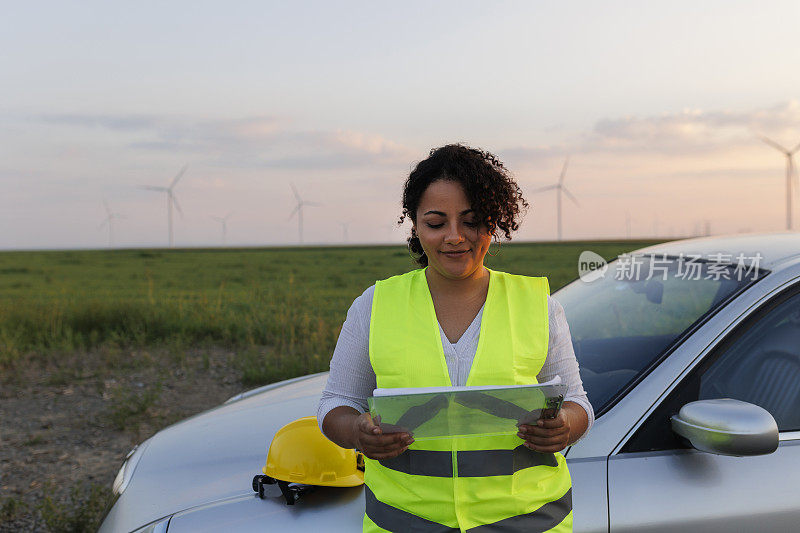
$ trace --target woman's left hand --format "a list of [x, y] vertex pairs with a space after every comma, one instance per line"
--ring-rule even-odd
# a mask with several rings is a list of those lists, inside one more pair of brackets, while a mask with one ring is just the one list
[[537, 421], [537, 425], [520, 425], [517, 435], [524, 441], [524, 445], [532, 450], [544, 453], [553, 453], [561, 451], [579, 439], [587, 429], [588, 423], [588, 417], [585, 410], [579, 405], [570, 401], [565, 401], [554, 419], [541, 419]]
[[539, 419], [536, 425], [520, 425], [517, 435], [525, 441], [524, 445], [530, 449], [538, 452], [547, 453], [553, 453], [558, 452], [564, 449], [569, 445], [570, 429], [569, 418], [565, 415], [563, 410], [559, 410], [558, 414], [555, 418], [549, 419]]

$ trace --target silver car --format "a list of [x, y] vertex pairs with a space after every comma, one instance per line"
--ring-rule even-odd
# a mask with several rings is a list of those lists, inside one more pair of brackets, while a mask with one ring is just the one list
[[[597, 414], [592, 431], [565, 452], [573, 480], [574, 528], [576, 532], [663, 532], [800, 531], [800, 233], [780, 233], [693, 239], [657, 245], [616, 259], [584, 280], [580, 278], [553, 294], [565, 309], [586, 390]], [[318, 488], [290, 507], [278, 492], [261, 499], [251, 489], [251, 480], [263, 467], [269, 442], [280, 427], [301, 416], [313, 415], [327, 377], [324, 373], [281, 382], [238, 395], [218, 407], [163, 430], [132, 450], [113, 484], [117, 500], [103, 522], [101, 532], [296, 531], [360, 531], [364, 507], [363, 488]]]

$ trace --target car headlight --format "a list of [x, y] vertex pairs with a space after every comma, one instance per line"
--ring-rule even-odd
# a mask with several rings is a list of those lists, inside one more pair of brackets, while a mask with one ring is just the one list
[[151, 523], [143, 527], [132, 532], [133, 533], [166, 533], [168, 529], [168, 525], [171, 518], [171, 516], [166, 517]]
[[135, 470], [145, 450], [149, 444], [149, 439], [134, 447], [127, 455], [123, 464], [117, 474], [113, 483], [112, 488], [113, 494], [119, 497], [127, 487], [131, 480]]

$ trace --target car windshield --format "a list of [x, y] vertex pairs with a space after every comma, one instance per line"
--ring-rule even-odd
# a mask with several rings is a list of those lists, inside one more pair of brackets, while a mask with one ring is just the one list
[[765, 275], [765, 270], [706, 261], [696, 258], [641, 255], [624, 255], [609, 264], [604, 275], [592, 281], [575, 280], [552, 295], [564, 307], [585, 390], [598, 417], [639, 378], [660, 361], [661, 357], [690, 328], [751, 282]]

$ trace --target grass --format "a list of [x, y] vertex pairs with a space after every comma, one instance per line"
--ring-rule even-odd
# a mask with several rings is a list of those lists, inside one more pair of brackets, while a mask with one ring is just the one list
[[[62, 354], [99, 349], [112, 356], [123, 348], [166, 347], [179, 363], [188, 348], [218, 346], [235, 349], [243, 383], [254, 385], [326, 369], [347, 309], [355, 297], [377, 280], [415, 268], [405, 248], [397, 246], [344, 247], [233, 249], [0, 252], [0, 369], [12, 371], [17, 364], [34, 359], [55, 363]], [[581, 251], [589, 249], [608, 259], [650, 243], [638, 241], [613, 242], [525, 243], [503, 245], [500, 255], [486, 258], [488, 267], [521, 274], [549, 276], [552, 292], [577, 277], [577, 258]], [[68, 382], [75, 374], [71, 368], [51, 378]]]
[[119, 386], [112, 391], [110, 404], [105, 415], [115, 428], [121, 431], [133, 427], [138, 427], [139, 422], [149, 416], [149, 411], [156, 403], [161, 393], [163, 385], [159, 382], [152, 385], [137, 387], [123, 387]]
[[52, 486], [46, 487], [43, 499], [35, 506], [48, 531], [52, 533], [81, 533], [97, 531], [107, 508], [112, 503], [113, 495], [108, 488], [98, 484], [78, 483], [71, 488], [68, 497], [63, 501], [53, 498], [49, 495], [57, 493], [58, 487]]
[[24, 518], [32, 511], [36, 511], [36, 518], [31, 518], [35, 523], [35, 531], [45, 530], [51, 533], [84, 533], [97, 531], [104, 515], [114, 499], [110, 489], [99, 484], [79, 482], [72, 487], [64, 499], [59, 499], [52, 496], [63, 491], [65, 488], [51, 484], [45, 487], [42, 498], [33, 506], [19, 499], [6, 497], [0, 504], [0, 526]]
[[28, 511], [28, 504], [22, 500], [16, 498], [8, 497], [3, 499], [2, 503], [0, 503], [0, 525], [13, 520], [22, 515]]

